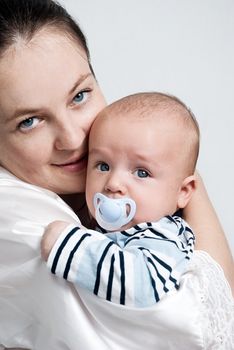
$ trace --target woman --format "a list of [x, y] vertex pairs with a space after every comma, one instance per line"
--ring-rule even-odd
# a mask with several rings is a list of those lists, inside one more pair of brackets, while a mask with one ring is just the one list
[[[67, 282], [58, 280], [50, 275], [40, 257], [40, 238], [46, 225], [56, 219], [79, 223], [79, 217], [85, 218], [85, 205], [83, 195], [86, 170], [87, 134], [96, 114], [106, 105], [92, 70], [85, 38], [79, 28], [63, 9], [50, 0], [11, 0], [0, 0], [0, 165], [0, 310], [0, 344], [7, 348], [14, 347], [40, 350], [79, 349], [167, 349], [207, 349], [214, 343], [218, 349], [227, 349], [225, 342], [231, 328], [232, 299], [230, 289], [222, 271], [231, 284], [232, 259], [222, 232], [202, 184], [185, 215], [197, 234], [197, 246], [210, 254], [197, 252], [188, 272], [183, 278], [181, 289], [154, 307], [138, 310], [111, 305], [82, 290], [78, 293]], [[216, 311], [215, 325], [222, 319], [214, 338], [213, 329], [207, 315], [213, 315]], [[222, 303], [222, 309], [213, 309], [214, 300]], [[210, 285], [209, 280], [214, 274], [215, 278]], [[218, 338], [225, 333], [226, 339]], [[222, 266], [222, 270], [212, 257]]]

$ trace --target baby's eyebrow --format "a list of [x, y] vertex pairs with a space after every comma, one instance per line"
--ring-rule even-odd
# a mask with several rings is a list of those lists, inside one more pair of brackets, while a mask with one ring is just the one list
[[96, 148], [91, 148], [93, 149], [89, 150], [89, 155], [98, 155], [102, 152], [100, 150]]

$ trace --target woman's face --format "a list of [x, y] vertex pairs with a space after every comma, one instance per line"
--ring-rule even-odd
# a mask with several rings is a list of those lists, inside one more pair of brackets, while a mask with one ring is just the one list
[[82, 49], [75, 42], [60, 33], [46, 32], [38, 33], [28, 44], [19, 39], [18, 43], [7, 50], [0, 60], [0, 164], [22, 180], [48, 189], [60, 194], [83, 192], [86, 172], [87, 144], [87, 136], [93, 121], [98, 112], [105, 106], [105, 101], [98, 85], [90, 70], [86, 55]]

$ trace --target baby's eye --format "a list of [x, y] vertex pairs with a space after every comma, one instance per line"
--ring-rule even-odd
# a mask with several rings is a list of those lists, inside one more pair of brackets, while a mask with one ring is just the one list
[[148, 172], [146, 170], [142, 169], [137, 169], [134, 173], [137, 177], [144, 178], [148, 177], [150, 176]]
[[76, 104], [80, 104], [82, 103], [87, 99], [89, 91], [81, 91], [77, 93], [73, 99], [73, 102]]
[[108, 171], [109, 171], [109, 165], [108, 164], [103, 162], [104, 163], [100, 163], [97, 165], [97, 169], [103, 172]]
[[33, 129], [34, 128], [38, 125], [39, 121], [40, 121], [38, 117], [30, 117], [26, 119], [19, 123], [19, 129], [24, 131]]

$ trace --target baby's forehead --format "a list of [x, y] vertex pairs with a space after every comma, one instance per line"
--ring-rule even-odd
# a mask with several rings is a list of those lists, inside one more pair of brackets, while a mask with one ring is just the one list
[[98, 117], [96, 122], [100, 125], [109, 124], [115, 125], [122, 124], [131, 125], [131, 126], [144, 124], [149, 126], [153, 124], [155, 125], [168, 125], [172, 124], [179, 125], [181, 120], [182, 125], [184, 121], [182, 116], [177, 112], [158, 108], [149, 108], [146, 112], [145, 108], [144, 111], [135, 108], [127, 111], [115, 109], [108, 110], [104, 110]]
[[[167, 142], [168, 138], [171, 138], [171, 134], [172, 135], [185, 140], [186, 132], [183, 126], [179, 123], [177, 119], [161, 114], [150, 113], [146, 115], [140, 115], [135, 111], [129, 111], [126, 113], [113, 113], [113, 110], [111, 113], [107, 113], [99, 115], [93, 126], [91, 130], [90, 137], [91, 139], [102, 138], [106, 137], [107, 134], [112, 134], [114, 139], [116, 134], [121, 137], [121, 141], [126, 140], [134, 135], [138, 140], [143, 138], [145, 143], [146, 138], [150, 138], [151, 144], [155, 142], [159, 142], [159, 137], [161, 142]], [[161, 137], [163, 134], [163, 140]]]

